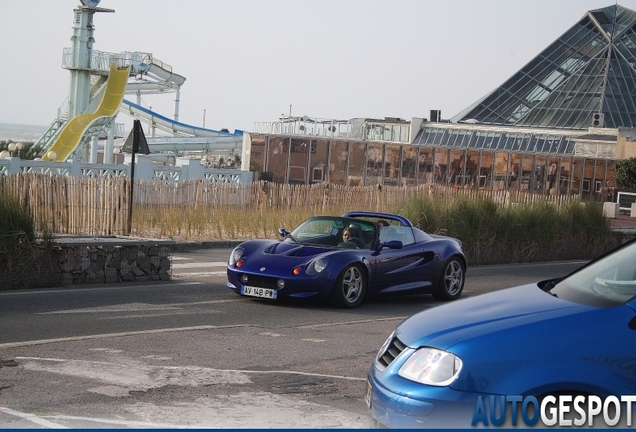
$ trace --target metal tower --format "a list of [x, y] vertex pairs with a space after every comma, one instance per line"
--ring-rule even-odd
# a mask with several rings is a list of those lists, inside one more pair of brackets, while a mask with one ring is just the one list
[[107, 12], [111, 13], [116, 11], [109, 9], [97, 8], [98, 0], [89, 1], [87, 0], [82, 0], [82, 5], [74, 10], [73, 34], [71, 38], [72, 45], [71, 50], [71, 57], [68, 66], [70, 73], [68, 117], [72, 118], [85, 111], [91, 101], [91, 72], [93, 68], [91, 62], [93, 52], [94, 34], [93, 15], [98, 12]]

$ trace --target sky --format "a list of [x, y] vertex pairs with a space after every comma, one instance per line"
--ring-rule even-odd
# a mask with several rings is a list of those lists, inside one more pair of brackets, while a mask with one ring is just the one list
[[[580, 20], [587, 11], [615, 4], [609, 0], [222, 0], [101, 0], [99, 8], [114, 9], [115, 13], [95, 13], [94, 50], [116, 53], [127, 51], [143, 51], [172, 66], [173, 72], [187, 78], [180, 91], [179, 122], [207, 128], [252, 131], [256, 122], [274, 122], [282, 115], [305, 116], [324, 119], [429, 117], [430, 110], [441, 110], [442, 119], [450, 118], [492, 91]], [[47, 126], [55, 119], [57, 111], [68, 96], [69, 71], [61, 68], [63, 48], [71, 46], [73, 11], [80, 0], [0, 1], [0, 20], [3, 36], [0, 46], [0, 122]], [[142, 96], [141, 104], [167, 117], [174, 117], [175, 93]], [[623, 0], [618, 4], [636, 10], [636, 0]], [[131, 118], [119, 114], [116, 122], [133, 124]], [[136, 103], [134, 94], [125, 97]]]

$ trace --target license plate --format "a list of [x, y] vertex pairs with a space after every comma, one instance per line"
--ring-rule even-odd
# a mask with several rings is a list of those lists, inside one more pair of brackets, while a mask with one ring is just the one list
[[372, 387], [368, 379], [366, 381], [365, 397], [364, 395], [365, 402], [367, 406], [370, 410], [371, 406], [372, 390]]
[[257, 287], [247, 286], [242, 286], [241, 291], [241, 295], [256, 297], [270, 299], [276, 299], [277, 295], [276, 290]]

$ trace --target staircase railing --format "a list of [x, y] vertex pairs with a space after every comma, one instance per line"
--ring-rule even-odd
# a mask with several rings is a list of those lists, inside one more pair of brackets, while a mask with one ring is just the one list
[[[153, 61], [151, 53], [139, 52], [129, 52], [113, 53], [94, 50], [87, 55], [89, 61], [84, 63], [90, 66], [84, 69], [92, 72], [90, 73], [108, 75], [111, 63], [115, 62], [118, 67], [122, 67], [131, 66], [131, 75], [142, 73], [147, 70], [149, 66]], [[75, 56], [72, 48], [63, 48], [62, 68], [69, 69], [77, 69], [76, 65]]]

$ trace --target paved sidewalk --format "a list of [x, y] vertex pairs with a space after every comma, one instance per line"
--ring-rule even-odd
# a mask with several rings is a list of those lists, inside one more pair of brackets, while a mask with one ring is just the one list
[[610, 221], [612, 228], [619, 230], [628, 229], [632, 229], [636, 230], [636, 217], [632, 217], [628, 214], [623, 213], [619, 213], [618, 218], [611, 218]]

